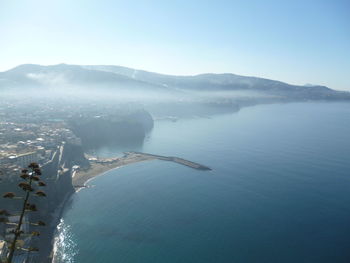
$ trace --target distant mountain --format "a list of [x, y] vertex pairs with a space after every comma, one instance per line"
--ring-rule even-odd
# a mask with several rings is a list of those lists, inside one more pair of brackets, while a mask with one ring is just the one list
[[154, 84], [150, 84], [140, 80], [136, 80], [124, 75], [110, 72], [90, 69], [81, 66], [62, 64], [50, 66], [44, 66], [28, 64], [22, 65], [10, 70], [0, 73], [0, 88], [16, 88], [21, 87], [42, 88], [56, 86], [61, 87], [69, 86], [96, 87], [101, 86], [105, 87], [126, 88], [133, 87], [142, 88], [160, 88]]
[[262, 78], [242, 76], [229, 73], [219, 74], [210, 74], [212, 73], [189, 76], [174, 76], [155, 73], [118, 66], [84, 66], [84, 68], [89, 69], [98, 70], [106, 72], [111, 72], [129, 77], [134, 79], [157, 84], [167, 87], [205, 91], [231, 90], [250, 91], [257, 91], [272, 95], [284, 97], [292, 99], [342, 99], [350, 99], [350, 93], [346, 92], [336, 91], [324, 86], [316, 85], [309, 85], [301, 86], [288, 84], [280, 81], [271, 80]]
[[38, 88], [73, 86], [79, 86], [87, 89], [90, 87], [101, 87], [113, 90], [123, 89], [127, 90], [136, 89], [144, 91], [193, 91], [198, 92], [202, 91], [206, 92], [217, 91], [242, 91], [257, 92], [283, 100], [350, 100], [350, 92], [344, 92], [336, 91], [324, 86], [310, 85], [303, 86], [293, 85], [278, 81], [261, 78], [241, 76], [227, 73], [223, 74], [203, 74], [192, 76], [174, 76], [155, 73], [118, 66], [85, 66], [61, 64], [50, 66], [44, 66], [29, 64], [25, 64], [4, 72], [0, 72], [0, 90], [13, 89], [25, 87]]

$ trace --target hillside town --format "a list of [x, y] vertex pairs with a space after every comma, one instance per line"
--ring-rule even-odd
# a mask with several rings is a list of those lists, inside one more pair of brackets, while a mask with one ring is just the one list
[[[25, 235], [18, 246], [24, 248], [34, 245], [39, 248], [40, 253], [34, 252], [30, 253], [17, 249], [12, 262], [19, 263], [46, 262], [51, 258], [53, 236], [60, 219], [60, 212], [63, 208], [65, 203], [74, 191], [72, 180], [76, 172], [81, 168], [87, 169], [94, 161], [94, 157], [88, 158], [84, 151], [87, 147], [89, 142], [99, 145], [120, 140], [142, 141], [148, 128], [153, 127], [153, 119], [148, 113], [128, 107], [123, 107], [113, 103], [97, 104], [93, 101], [87, 101], [72, 103], [71, 99], [53, 100], [47, 100], [34, 103], [33, 97], [28, 100], [10, 96], [0, 104], [0, 184], [1, 196], [6, 192], [13, 191], [17, 193], [17, 187], [20, 182], [21, 171], [31, 163], [37, 163], [42, 169], [47, 186], [48, 197], [41, 205], [43, 210], [39, 213], [48, 224], [39, 238]], [[9, 243], [12, 239], [14, 228], [19, 220], [18, 216], [21, 210], [18, 200], [14, 202], [1, 198], [0, 207], [0, 218], [2, 222], [0, 226], [0, 263], [4, 261], [9, 253]], [[33, 227], [30, 222], [37, 216], [29, 214], [24, 217], [21, 229], [24, 233], [33, 231]]]
[[[0, 181], [3, 186], [12, 184], [15, 188], [18, 182], [18, 177], [22, 169], [27, 167], [31, 163], [37, 163], [41, 166], [45, 166], [59, 152], [63, 145], [67, 143], [77, 145], [81, 145], [81, 141], [69, 128], [67, 122], [61, 118], [62, 114], [68, 110], [66, 107], [61, 107], [61, 113], [58, 107], [50, 107], [47, 105], [37, 105], [32, 107], [35, 114], [27, 114], [28, 105], [25, 103], [17, 103], [13, 101], [6, 101], [0, 105]], [[5, 202], [5, 200], [1, 200], [0, 214], [2, 218], [6, 217], [6, 222], [0, 225], [0, 262], [4, 262], [9, 252], [9, 243], [13, 238], [13, 234], [19, 220], [20, 209], [15, 202]], [[31, 263], [38, 262], [38, 253], [27, 253], [29, 251], [17, 250], [14, 255], [12, 263]], [[38, 238], [31, 235], [24, 235], [17, 245], [20, 247], [29, 247], [37, 242]], [[29, 215], [24, 215], [20, 231], [27, 233], [33, 230]], [[13, 205], [9, 215], [3, 208]], [[5, 191], [4, 186], [0, 190]]]
[[80, 139], [74, 135], [72, 131], [62, 122], [46, 122], [38, 124], [36, 123], [24, 123], [4, 122], [0, 122], [0, 163], [3, 176], [11, 177], [14, 174], [18, 173], [20, 169], [32, 162], [43, 164], [51, 159], [53, 153], [63, 141], [68, 143], [77, 144], [81, 144]]

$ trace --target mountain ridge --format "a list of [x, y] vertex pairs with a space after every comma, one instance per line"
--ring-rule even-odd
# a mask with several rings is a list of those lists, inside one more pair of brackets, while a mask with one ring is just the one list
[[44, 88], [47, 86], [83, 86], [84, 88], [102, 86], [112, 89], [120, 90], [133, 90], [138, 89], [146, 92], [151, 90], [156, 91], [203, 91], [207, 92], [216, 91], [255, 91], [263, 93], [270, 96], [275, 96], [292, 100], [350, 100], [350, 92], [340, 91], [334, 90], [322, 85], [296, 85], [290, 84], [280, 81], [257, 77], [236, 75], [232, 73], [206, 73], [187, 76], [162, 74], [120, 66], [106, 65], [79, 65], [61, 64], [45, 66], [34, 64], [23, 64], [11, 69], [0, 73], [0, 89], [13, 88], [19, 88], [23, 86], [28, 86], [36, 88]]

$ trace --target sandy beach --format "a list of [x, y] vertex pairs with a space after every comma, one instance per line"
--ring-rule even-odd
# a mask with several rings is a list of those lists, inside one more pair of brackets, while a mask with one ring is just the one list
[[86, 169], [82, 169], [77, 171], [73, 174], [72, 181], [75, 188], [85, 187], [86, 182], [95, 177], [101, 175], [106, 172], [113, 169], [134, 163], [144, 161], [157, 159], [155, 157], [148, 155], [139, 154], [135, 153], [125, 153], [124, 156], [115, 158], [108, 158], [95, 160], [90, 162], [90, 168]]
[[73, 172], [72, 179], [73, 185], [76, 189], [80, 189], [86, 187], [86, 183], [91, 179], [113, 169], [130, 164], [139, 162], [144, 161], [155, 160], [155, 159], [159, 160], [168, 161], [174, 162], [194, 169], [203, 170], [212, 170], [209, 167], [187, 160], [177, 157], [173, 157], [157, 155], [147, 153], [137, 152], [126, 152], [122, 157], [108, 158], [89, 158], [90, 163], [90, 167], [86, 169], [80, 169]]

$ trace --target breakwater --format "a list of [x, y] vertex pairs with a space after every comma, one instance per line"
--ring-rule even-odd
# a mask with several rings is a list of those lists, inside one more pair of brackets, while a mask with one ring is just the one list
[[173, 162], [190, 167], [191, 168], [199, 170], [212, 170], [211, 168], [204, 165], [187, 160], [182, 158], [170, 156], [164, 156], [151, 154], [147, 153], [137, 152], [126, 152], [125, 154], [126, 156], [133, 155], [137, 155], [151, 158], [165, 161], [169, 161]]

